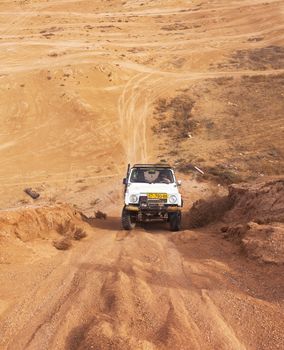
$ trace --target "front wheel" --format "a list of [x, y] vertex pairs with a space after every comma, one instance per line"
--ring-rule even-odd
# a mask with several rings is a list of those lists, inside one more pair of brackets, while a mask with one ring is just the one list
[[131, 230], [135, 228], [136, 224], [136, 223], [131, 216], [129, 211], [128, 211], [124, 208], [123, 208], [121, 220], [122, 222], [122, 226], [124, 230]]
[[181, 227], [181, 212], [177, 212], [173, 213], [170, 213], [169, 218], [170, 227], [171, 231], [180, 231]]

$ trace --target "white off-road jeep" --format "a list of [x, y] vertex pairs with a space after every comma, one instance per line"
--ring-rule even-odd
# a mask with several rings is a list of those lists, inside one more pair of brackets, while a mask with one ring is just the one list
[[124, 197], [124, 206], [122, 212], [122, 225], [125, 230], [130, 230], [134, 228], [136, 223], [140, 223], [154, 221], [162, 221], [169, 222], [172, 231], [178, 231], [181, 227], [181, 210], [183, 203], [178, 188], [182, 183], [176, 180], [174, 172], [171, 166], [162, 164], [137, 164], [132, 167], [128, 166], [126, 178], [122, 179], [125, 186]]

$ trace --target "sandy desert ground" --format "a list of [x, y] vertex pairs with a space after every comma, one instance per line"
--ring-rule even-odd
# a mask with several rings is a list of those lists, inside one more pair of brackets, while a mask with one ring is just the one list
[[[61, 0], [9, 1], [0, 1], [0, 331], [0, 349], [124, 349], [203, 349], [231, 349], [272, 350], [284, 348], [283, 222], [284, 126], [284, 0], [191, 0], [123, 0]], [[171, 234], [164, 225], [148, 225], [129, 233], [120, 229], [120, 214], [122, 206], [122, 182], [127, 162], [169, 162], [177, 168], [185, 201], [183, 231]], [[235, 208], [205, 227], [191, 228], [188, 210], [195, 201], [226, 196], [228, 183], [250, 181], [248, 187], [235, 187]], [[53, 246], [63, 235], [72, 245], [69, 250], [60, 251]], [[40, 193], [40, 198], [35, 201], [22, 192], [29, 186]], [[85, 219], [93, 216], [96, 209], [108, 214], [107, 220]], [[204, 178], [191, 171], [193, 163], [205, 171]], [[79, 241], [78, 232], [84, 232], [88, 235]]]

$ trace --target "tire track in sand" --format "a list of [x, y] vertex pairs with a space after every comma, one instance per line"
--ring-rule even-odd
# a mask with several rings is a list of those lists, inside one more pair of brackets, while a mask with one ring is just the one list
[[[147, 159], [146, 122], [150, 103], [148, 93], [147, 80], [150, 75], [145, 75], [140, 73], [131, 78], [126, 85], [119, 99], [118, 111], [122, 134], [122, 143], [124, 147], [127, 162], [133, 163], [134, 162], [145, 162]], [[144, 84], [144, 88], [140, 86]]]

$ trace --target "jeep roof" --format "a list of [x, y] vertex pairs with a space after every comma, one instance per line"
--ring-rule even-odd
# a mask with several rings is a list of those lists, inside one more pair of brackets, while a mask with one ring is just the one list
[[172, 169], [172, 167], [168, 164], [134, 164], [132, 168], [167, 168]]

